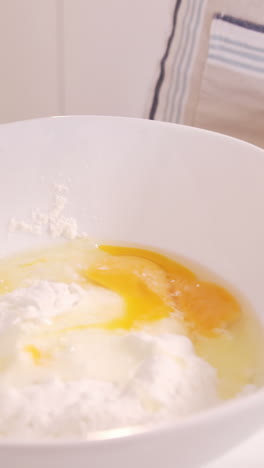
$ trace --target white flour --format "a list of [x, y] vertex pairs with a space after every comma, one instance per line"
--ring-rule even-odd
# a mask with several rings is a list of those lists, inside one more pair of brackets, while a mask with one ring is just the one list
[[[34, 282], [31, 286], [0, 297], [0, 324], [4, 339], [0, 348], [0, 359], [5, 364], [0, 374], [0, 437], [5, 438], [39, 439], [56, 438], [85, 438], [92, 431], [180, 418], [218, 403], [216, 371], [208, 364], [197, 356], [189, 339], [178, 334], [162, 333], [154, 336], [144, 332], [111, 332], [99, 328], [67, 331], [63, 336], [56, 334], [55, 322], [73, 307], [78, 311], [78, 304], [85, 300], [85, 291], [77, 285], [44, 282]], [[45, 353], [49, 353], [49, 360], [37, 364], [24, 349], [25, 344], [33, 344]], [[19, 334], [12, 354], [6, 344], [10, 331], [14, 328]], [[34, 327], [27, 326], [32, 321], [50, 332], [44, 339], [34, 332]], [[85, 309], [88, 319], [92, 314], [92, 300]], [[101, 297], [104, 305], [104, 290], [99, 288], [93, 294]], [[107, 314], [105, 304], [102, 309]]]
[[76, 219], [72, 217], [65, 216], [64, 213], [65, 208], [68, 202], [67, 197], [68, 188], [65, 185], [55, 184], [54, 197], [53, 203], [50, 211], [46, 213], [42, 212], [38, 209], [33, 210], [30, 221], [18, 220], [14, 218], [11, 219], [9, 227], [10, 232], [14, 232], [18, 231], [27, 232], [36, 235], [40, 235], [47, 233], [56, 238], [60, 237], [68, 239], [73, 239], [79, 236], [78, 227]]
[[42, 322], [47, 323], [54, 317], [59, 315], [77, 304], [86, 292], [77, 284], [68, 284], [40, 280], [42, 281], [34, 280], [28, 287], [20, 288], [10, 293], [0, 296], [0, 333], [6, 330], [7, 326], [11, 326], [19, 323], [24, 324], [28, 321]]

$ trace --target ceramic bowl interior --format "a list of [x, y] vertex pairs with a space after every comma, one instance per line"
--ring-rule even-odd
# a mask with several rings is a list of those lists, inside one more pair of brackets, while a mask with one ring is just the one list
[[[78, 220], [79, 228], [93, 238], [145, 245], [154, 248], [163, 249], [190, 259], [212, 270], [243, 293], [263, 321], [264, 235], [263, 207], [264, 193], [264, 152], [256, 147], [231, 138], [200, 130], [165, 123], [123, 118], [77, 116], [61, 118], [53, 118], [2, 125], [0, 129], [0, 195], [1, 199], [0, 254], [5, 255], [23, 249], [55, 241], [26, 234], [7, 232], [11, 217], [28, 220], [32, 209], [48, 210], [50, 206], [54, 183], [62, 183], [69, 187], [67, 213]], [[93, 466], [100, 468], [129, 468], [146, 465], [154, 468], [179, 466], [183, 468], [196, 466], [218, 455], [255, 431], [261, 424], [264, 401], [264, 391], [259, 391], [256, 395], [228, 403], [221, 408], [208, 411], [172, 425], [138, 430], [125, 430], [93, 435], [84, 443], [24, 445], [20, 443], [0, 444], [0, 455], [3, 465], [12, 468], [19, 462], [21, 468], [45, 467], [62, 468]]]

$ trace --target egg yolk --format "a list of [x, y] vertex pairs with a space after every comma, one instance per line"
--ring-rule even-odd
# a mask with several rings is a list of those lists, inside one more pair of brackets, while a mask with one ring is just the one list
[[150, 261], [135, 257], [124, 256], [120, 257], [109, 256], [102, 261], [96, 263], [89, 268], [85, 275], [88, 279], [121, 295], [125, 302], [125, 314], [121, 317], [100, 325], [101, 326], [108, 329], [118, 329], [116, 328], [130, 329], [137, 326], [138, 322], [157, 320], [168, 316], [174, 311], [173, 304], [170, 295], [168, 282], [165, 272], [157, 265]]
[[[212, 334], [220, 329], [227, 328], [239, 318], [241, 312], [240, 306], [234, 297], [224, 288], [213, 283], [202, 281], [190, 270], [178, 263], [158, 253], [144, 249], [102, 245], [98, 248], [110, 255], [99, 264], [92, 266], [87, 273], [87, 277], [102, 286], [119, 293], [125, 300], [127, 309], [126, 316], [122, 319], [114, 321], [109, 324], [109, 328], [131, 328], [135, 322], [143, 320], [154, 320], [166, 317], [174, 310], [169, 300], [173, 301], [174, 307], [183, 313], [185, 322], [196, 332], [206, 335]], [[153, 282], [153, 272], [158, 269], [164, 273], [162, 286], [159, 292], [157, 286], [157, 276]], [[135, 264], [140, 265], [140, 269], [135, 269]]]

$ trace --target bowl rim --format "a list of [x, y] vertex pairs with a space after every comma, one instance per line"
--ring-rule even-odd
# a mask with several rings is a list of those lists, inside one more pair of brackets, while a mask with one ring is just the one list
[[134, 117], [114, 115], [80, 114], [69, 114], [65, 115], [53, 115], [41, 117], [18, 120], [6, 122], [0, 124], [0, 131], [6, 127], [18, 126], [23, 125], [46, 122], [56, 120], [63, 121], [80, 120], [87, 121], [91, 119], [96, 120], [104, 120], [127, 121], [131, 124], [135, 123], [141, 125], [150, 125], [162, 127], [174, 128], [184, 132], [215, 136], [217, 138], [228, 141], [232, 141], [233, 143], [250, 147], [260, 153], [264, 154], [264, 149], [250, 142], [225, 134], [210, 130], [179, 123], [169, 122], [158, 120], [152, 120], [145, 118]]

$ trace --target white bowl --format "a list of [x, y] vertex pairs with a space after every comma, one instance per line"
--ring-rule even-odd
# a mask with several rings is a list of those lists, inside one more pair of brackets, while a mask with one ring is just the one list
[[[263, 319], [264, 237], [263, 205], [264, 195], [264, 152], [256, 147], [237, 140], [209, 132], [171, 124], [122, 118], [77, 116], [20, 122], [0, 126], [0, 196], [1, 202], [0, 255], [45, 242], [28, 235], [7, 233], [7, 224], [12, 216], [25, 219], [33, 208], [45, 209], [50, 200], [53, 182], [66, 183], [69, 187], [69, 212], [78, 219], [80, 228], [96, 238], [137, 243], [168, 250], [187, 257], [219, 274], [243, 292], [252, 304], [258, 315]], [[254, 432], [262, 424], [264, 403], [264, 390], [254, 395], [229, 402], [222, 407], [205, 412], [178, 423], [145, 429], [122, 430], [94, 435], [85, 443], [56, 443], [44, 444], [0, 443], [1, 466], [11, 468], [53, 468], [92, 467], [101, 468], [170, 467], [195, 467], [217, 456]]]

